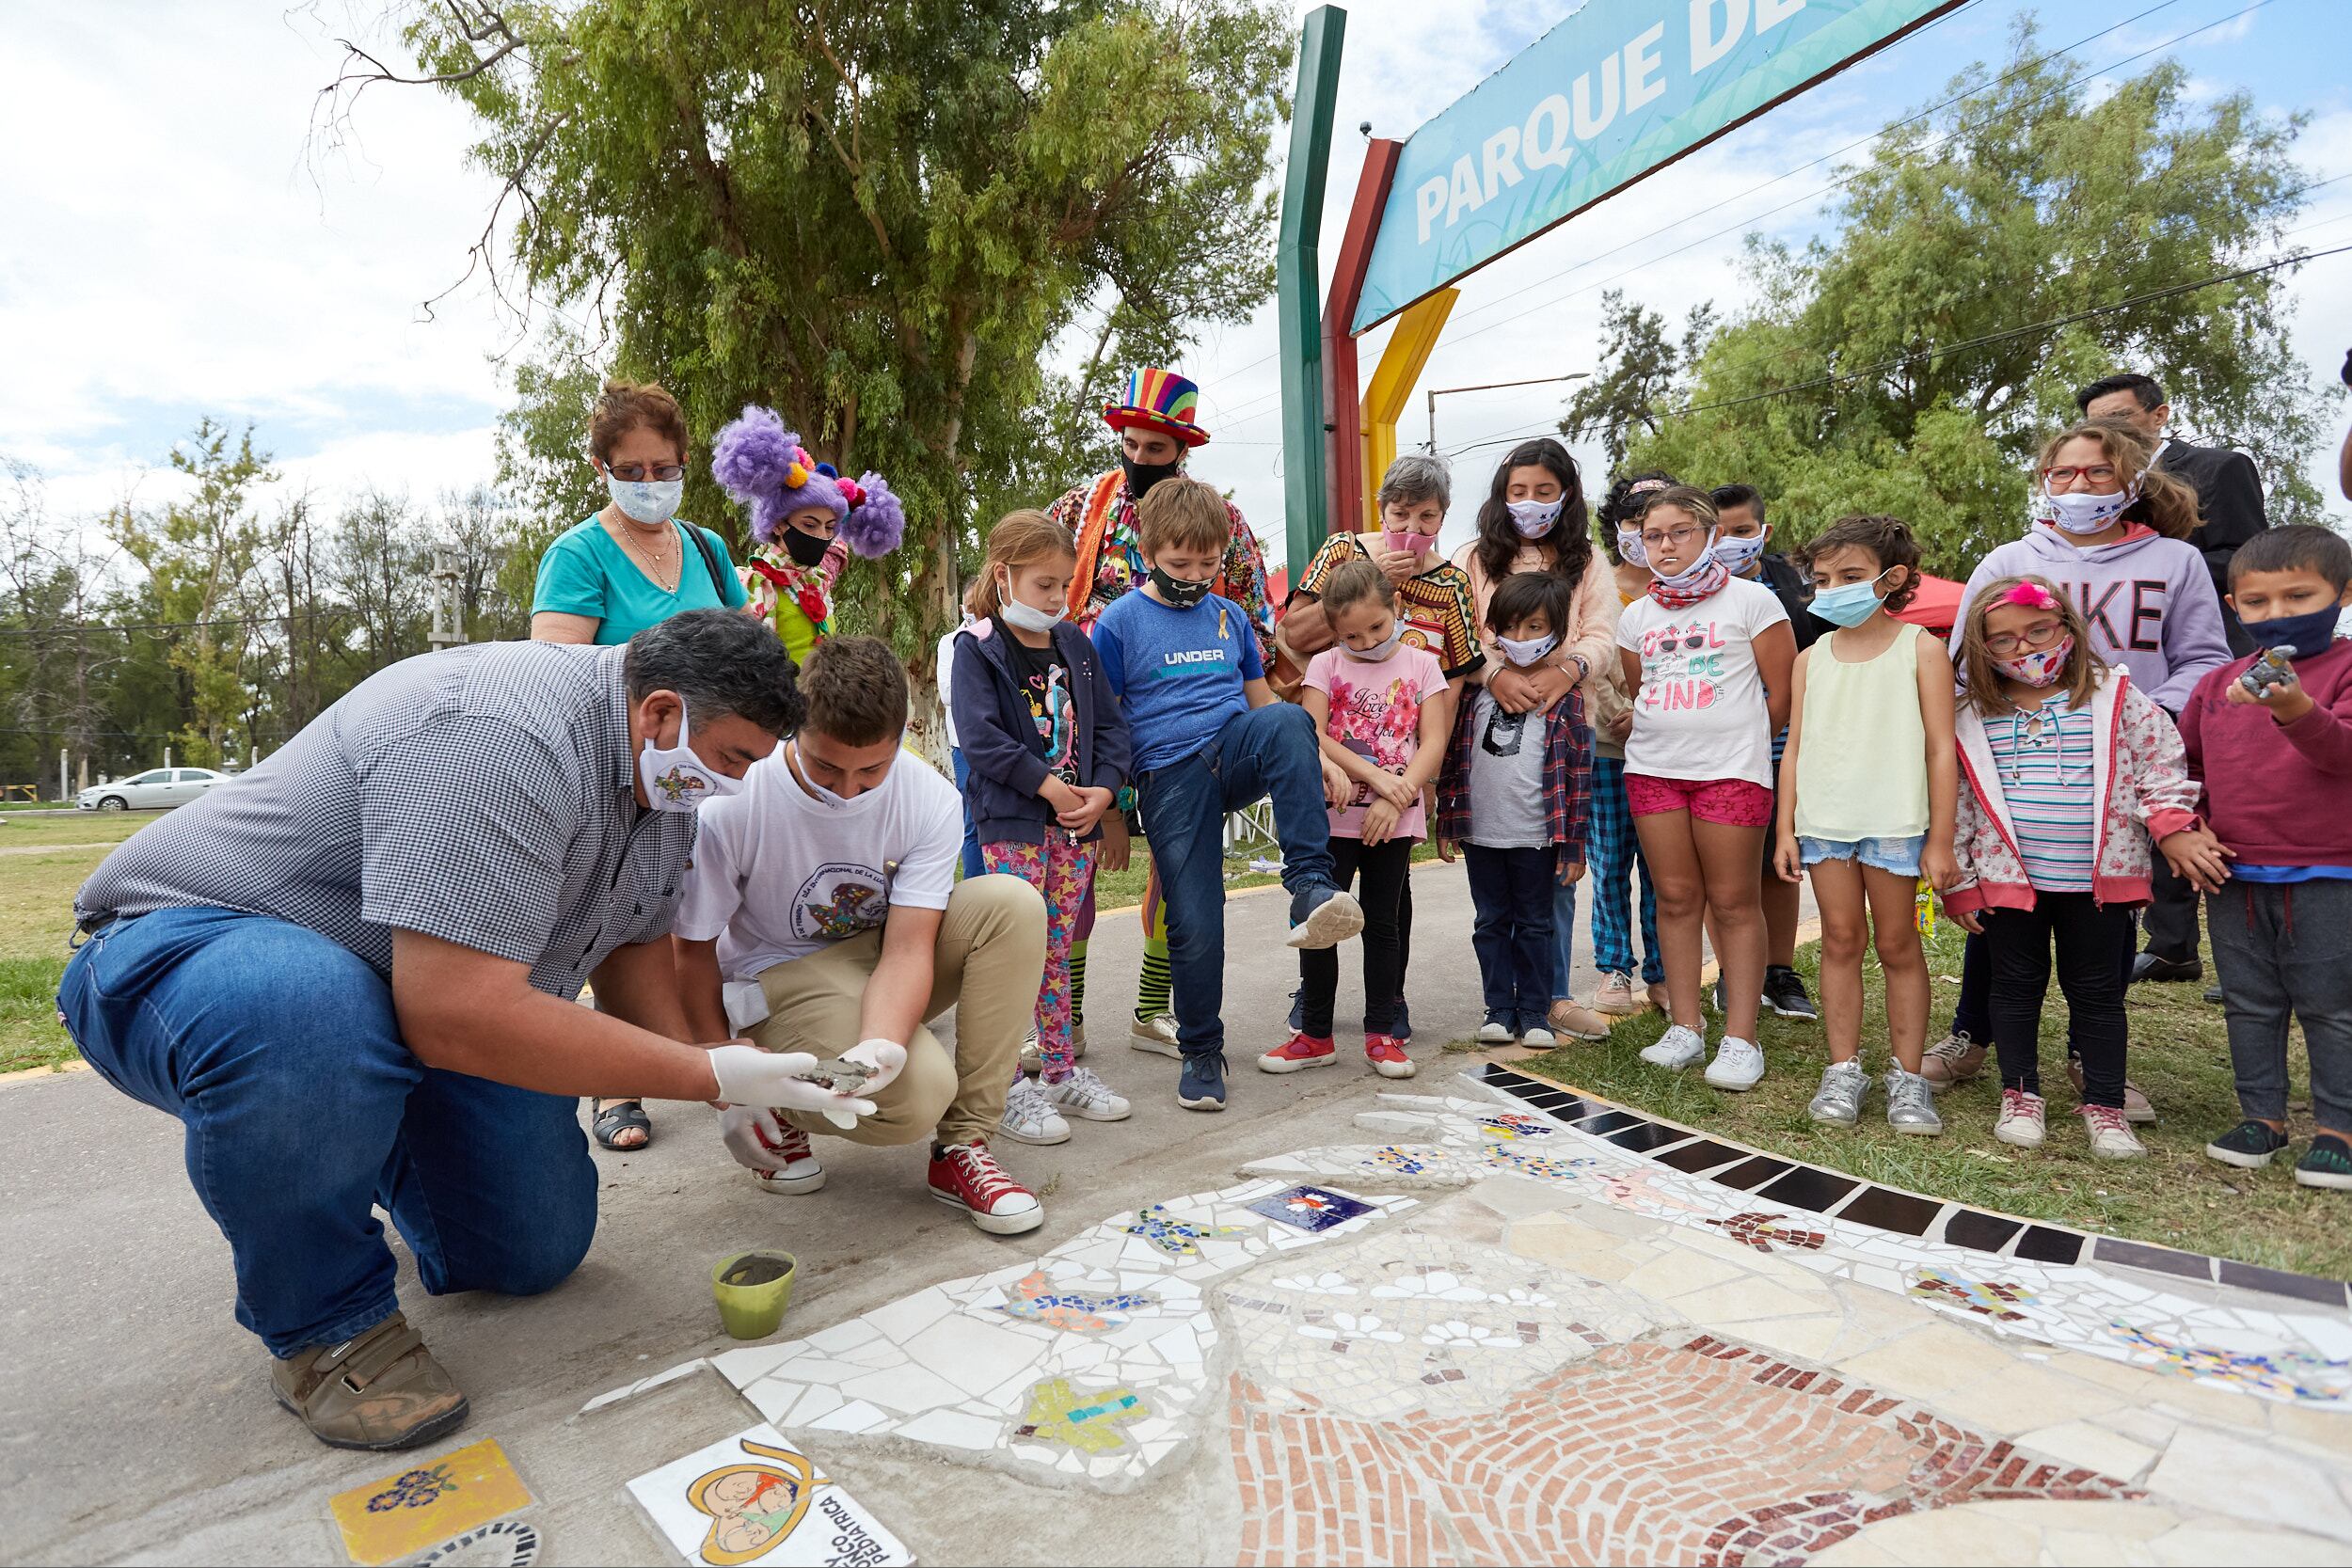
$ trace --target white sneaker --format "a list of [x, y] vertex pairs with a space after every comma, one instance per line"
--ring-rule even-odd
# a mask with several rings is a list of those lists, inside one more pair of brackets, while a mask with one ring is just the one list
[[2132, 1159], [2145, 1156], [2146, 1150], [2130, 1130], [2124, 1112], [2120, 1108], [2085, 1105], [2079, 1110], [2090, 1134], [2091, 1154], [2095, 1157], [2106, 1159]]
[[1069, 1117], [1100, 1121], [1114, 1121], [1127, 1118], [1131, 1114], [1130, 1101], [1111, 1091], [1092, 1070], [1078, 1066], [1065, 1081], [1040, 1085], [1044, 1101]]
[[1537, 1051], [1550, 1051], [1557, 1047], [1557, 1038], [1549, 1028], [1539, 1025], [1525, 1030], [1520, 1037], [1520, 1044], [1527, 1049]]
[[1755, 1086], [1764, 1075], [1765, 1060], [1760, 1049], [1753, 1042], [1727, 1036], [1721, 1040], [1714, 1057], [1704, 1074], [1705, 1080], [1710, 1086], [1730, 1091], [1745, 1091]]
[[1071, 1135], [1070, 1128], [1047, 1095], [1036, 1083], [1024, 1077], [1015, 1083], [1008, 1097], [999, 1131], [1002, 1135], [1012, 1140], [1039, 1146], [1057, 1145], [1067, 1141]]
[[1496, 1021], [1489, 1021], [1481, 1024], [1476, 1034], [1476, 1042], [1481, 1045], [1503, 1045], [1513, 1043], [1517, 1037], [1509, 1025]]
[[1641, 1059], [1653, 1065], [1679, 1070], [1696, 1063], [1706, 1057], [1706, 1042], [1699, 1031], [1675, 1023], [1657, 1041], [1639, 1052]]
[[1133, 1048], [1171, 1057], [1181, 1057], [1182, 1053], [1178, 1041], [1176, 1020], [1172, 1013], [1163, 1013], [1131, 1024], [1130, 1043]]

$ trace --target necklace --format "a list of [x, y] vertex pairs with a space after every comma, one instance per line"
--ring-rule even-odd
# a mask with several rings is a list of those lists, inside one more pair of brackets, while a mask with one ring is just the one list
[[[625, 549], [643, 568], [649, 578], [666, 591], [675, 592], [677, 582], [675, 571], [667, 571], [669, 550], [640, 544], [636, 536], [638, 531], [633, 524], [625, 521], [608, 531], [613, 531]], [[675, 546], [676, 539], [675, 525], [664, 524], [664, 532], [669, 543]]]

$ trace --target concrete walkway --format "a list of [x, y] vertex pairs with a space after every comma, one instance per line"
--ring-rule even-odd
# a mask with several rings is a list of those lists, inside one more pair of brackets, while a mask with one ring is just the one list
[[[713, 1261], [746, 1245], [783, 1245], [802, 1259], [787, 1335], [807, 1335], [921, 1288], [1036, 1256], [1119, 1210], [1229, 1183], [1243, 1164], [1311, 1145], [1343, 1142], [1382, 1083], [1344, 1054], [1337, 1069], [1276, 1078], [1248, 1069], [1255, 1053], [1279, 1043], [1296, 966], [1282, 943], [1283, 899], [1242, 894], [1231, 905], [1227, 1014], [1235, 1066], [1232, 1108], [1220, 1117], [1182, 1112], [1172, 1101], [1176, 1063], [1124, 1045], [1141, 938], [1133, 916], [1109, 918], [1094, 937], [1089, 1011], [1098, 1043], [1088, 1061], [1137, 1106], [1125, 1124], [1081, 1124], [1072, 1143], [1046, 1150], [1005, 1146], [1005, 1162], [1044, 1195], [1049, 1223], [1027, 1238], [990, 1239], [927, 1196], [922, 1150], [821, 1146], [832, 1180], [825, 1192], [797, 1200], [760, 1194], [723, 1155], [706, 1108], [655, 1104], [656, 1145], [639, 1154], [597, 1154], [607, 1182], [598, 1241], [577, 1276], [544, 1298], [424, 1297], [396, 1235], [405, 1307], [473, 1402], [462, 1441], [498, 1437], [540, 1504], [531, 1512], [552, 1562], [671, 1561], [624, 1491], [628, 1479], [753, 1423], [747, 1406], [716, 1378], [701, 1375], [586, 1418], [577, 1414], [590, 1397], [691, 1357], [724, 1349], [707, 1284]], [[397, 1468], [397, 1460], [321, 1448], [269, 1400], [261, 1346], [234, 1323], [229, 1251], [186, 1182], [177, 1124], [117, 1094], [94, 1073], [27, 1078], [0, 1090], [0, 1255], [9, 1259], [0, 1406], [18, 1413], [0, 1449], [0, 1559], [18, 1561], [335, 1562], [345, 1556], [326, 1509], [330, 1495]], [[906, 1528], [929, 1561], [1090, 1561], [1197, 1558], [1189, 1488], [1160, 1488], [1120, 1498], [1082, 1497], [919, 1457], [861, 1456], [850, 1481], [866, 1506]], [[1443, 1093], [1463, 1058], [1441, 1050], [1480, 1020], [1467, 889], [1458, 865], [1418, 870], [1414, 1057], [1431, 1093]], [[1353, 958], [1343, 967], [1340, 1018], [1359, 1016]]]

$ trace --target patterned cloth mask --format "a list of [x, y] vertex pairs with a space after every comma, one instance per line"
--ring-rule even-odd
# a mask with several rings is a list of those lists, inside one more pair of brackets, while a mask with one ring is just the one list
[[2074, 638], [2070, 634], [2062, 637], [2051, 648], [2009, 658], [1993, 659], [1994, 668], [2003, 676], [2038, 689], [2054, 685], [2067, 666], [2074, 645]]

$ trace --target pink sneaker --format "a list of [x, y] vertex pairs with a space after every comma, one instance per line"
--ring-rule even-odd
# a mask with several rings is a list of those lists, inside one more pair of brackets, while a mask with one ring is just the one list
[[1368, 1062], [1377, 1073], [1386, 1078], [1408, 1078], [1415, 1075], [1416, 1068], [1401, 1045], [1392, 1036], [1374, 1035], [1366, 1037], [1365, 1048]]
[[787, 1123], [783, 1123], [781, 1139], [773, 1142], [755, 1131], [762, 1146], [777, 1157], [776, 1169], [752, 1170], [749, 1174], [761, 1191], [790, 1195], [804, 1194], [818, 1190], [825, 1184], [825, 1173], [813, 1153], [809, 1135]]
[[1277, 1050], [1262, 1054], [1258, 1061], [1261, 1070], [1272, 1073], [1290, 1073], [1308, 1068], [1330, 1065], [1336, 1061], [1335, 1041], [1330, 1037], [1315, 1037], [1300, 1032]]

